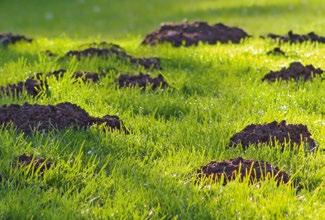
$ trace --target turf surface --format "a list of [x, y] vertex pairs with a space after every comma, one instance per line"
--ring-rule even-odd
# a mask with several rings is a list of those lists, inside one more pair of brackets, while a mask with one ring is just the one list
[[[151, 71], [153, 75], [163, 74], [173, 88], [166, 91], [142, 91], [138, 88], [128, 89], [118, 89], [114, 81], [119, 73], [113, 71], [98, 85], [72, 84], [70, 77], [50, 81], [51, 88], [49, 96], [36, 99], [26, 96], [20, 98], [0, 97], [0, 104], [25, 103], [55, 104], [68, 101], [77, 104], [94, 116], [118, 114], [132, 133], [128, 135], [117, 132], [105, 132], [95, 127], [85, 131], [75, 131], [71, 130], [26, 136], [9, 127], [0, 129], [0, 172], [3, 178], [0, 189], [0, 217], [6, 219], [30, 218], [37, 219], [103, 218], [172, 219], [323, 219], [325, 214], [324, 164], [325, 132], [325, 83], [319, 79], [305, 83], [262, 83], [261, 78], [268, 72], [298, 61], [325, 69], [325, 45], [306, 43], [293, 45], [285, 44], [280, 47], [288, 53], [288, 57], [267, 56], [266, 52], [276, 46], [275, 42], [258, 38], [260, 34], [271, 32], [282, 34], [291, 29], [300, 33], [312, 31], [325, 36], [324, 15], [325, 4], [321, 0], [305, 1], [219, 1], [147, 0], [93, 1], [82, 0], [70, 1], [34, 1], [2, 0], [0, 4], [0, 30], [24, 34], [37, 38], [32, 44], [17, 44], [8, 48], [0, 48], [0, 85], [25, 79], [32, 72], [45, 72], [66, 67], [70, 73], [76, 70], [96, 71], [100, 68], [112, 68], [133, 73], [144, 70], [114, 59], [59, 60], [46, 57], [43, 52], [48, 49], [60, 55], [85, 43], [103, 40], [119, 44], [132, 54], [139, 56], [161, 56], [163, 71]], [[146, 33], [158, 27], [159, 23], [165, 21], [180, 21], [185, 18], [220, 22], [241, 27], [254, 36], [239, 45], [203, 45], [187, 48], [173, 48], [168, 45], [153, 47], [140, 46], [140, 42]], [[282, 151], [278, 148], [227, 149], [229, 138], [248, 124], [268, 122], [285, 119], [290, 123], [302, 123], [307, 125], [321, 150], [312, 155], [299, 152]], [[230, 159], [239, 156], [249, 159], [265, 160], [287, 171], [300, 186], [299, 191], [288, 185], [277, 186], [272, 180], [253, 185], [236, 181], [224, 186], [219, 184], [205, 185], [194, 185], [194, 176], [196, 169], [212, 160]], [[24, 153], [30, 153], [49, 158], [56, 165], [41, 178], [36, 175], [28, 175], [27, 169], [13, 169], [11, 163], [15, 157]]]

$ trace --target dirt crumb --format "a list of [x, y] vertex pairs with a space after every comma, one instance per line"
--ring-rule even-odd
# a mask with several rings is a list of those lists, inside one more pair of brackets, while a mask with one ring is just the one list
[[155, 45], [161, 43], [170, 42], [174, 47], [196, 45], [200, 42], [211, 44], [222, 43], [240, 43], [244, 39], [248, 37], [248, 34], [243, 30], [239, 28], [235, 27], [230, 27], [225, 25], [221, 23], [210, 25], [206, 22], [198, 21], [193, 22], [185, 22], [177, 24], [173, 23], [169, 24], [162, 24], [159, 29], [147, 35], [141, 44], [150, 45]]
[[43, 174], [45, 170], [47, 170], [51, 168], [53, 164], [49, 161], [41, 157], [32, 155], [23, 154], [19, 156], [18, 156], [15, 161], [14, 163], [19, 166], [22, 167], [26, 167], [31, 166], [31, 169], [35, 172], [37, 172], [39, 169], [40, 174]]
[[278, 184], [283, 183], [288, 183], [290, 178], [288, 174], [276, 167], [267, 162], [263, 161], [248, 160], [238, 157], [238, 158], [227, 160], [216, 162], [218, 161], [212, 161], [206, 165], [201, 167], [197, 172], [199, 179], [204, 178], [210, 178], [215, 181], [221, 181], [223, 177], [223, 183], [224, 185], [233, 180], [237, 178], [242, 181], [247, 177], [250, 183], [253, 183], [265, 180], [266, 179], [274, 178]]
[[267, 55], [280, 56], [286, 56], [286, 54], [280, 47], [276, 47], [271, 50], [267, 52]]

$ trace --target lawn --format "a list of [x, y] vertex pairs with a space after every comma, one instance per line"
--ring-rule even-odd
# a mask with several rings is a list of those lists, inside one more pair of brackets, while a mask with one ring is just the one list
[[[26, 135], [9, 126], [0, 128], [0, 174], [3, 179], [0, 184], [0, 219], [223, 219], [325, 219], [325, 81], [318, 78], [308, 82], [282, 82], [270, 83], [262, 82], [261, 78], [269, 71], [287, 67], [293, 60], [325, 69], [325, 44], [309, 43], [280, 45], [289, 56], [267, 56], [266, 52], [277, 46], [277, 42], [259, 37], [270, 32], [284, 34], [290, 30], [300, 33], [314, 32], [325, 36], [325, 3], [321, 0], [230, 0], [107, 0], [31, 1], [11, 0], [0, 0], [0, 32], [10, 32], [24, 34], [35, 39], [31, 44], [22, 43], [0, 48], [0, 86], [25, 79], [33, 72], [48, 72], [64, 67], [71, 73], [77, 70], [94, 71], [105, 68], [119, 70], [112, 71], [98, 84], [73, 84], [68, 76], [58, 80], [50, 80], [50, 94], [37, 99], [26, 95], [16, 98], [9, 96], [0, 96], [0, 105], [18, 103], [56, 104], [62, 102], [70, 102], [78, 105], [94, 116], [118, 115], [130, 131], [128, 135], [117, 131], [109, 132], [94, 126], [87, 130], [68, 130]], [[162, 74], [172, 87], [166, 90], [144, 91], [138, 88], [118, 88], [114, 82], [120, 72], [136, 73], [148, 71], [130, 64], [114, 59], [72, 59], [64, 60], [47, 57], [43, 51], [50, 50], [60, 56], [87, 43], [104, 41], [120, 44], [131, 55], [161, 57], [163, 69], [149, 71], [154, 76]], [[211, 23], [223, 22], [228, 25], [241, 27], [253, 36], [238, 44], [221, 44], [174, 48], [169, 44], [152, 47], [140, 45], [146, 34], [158, 28], [161, 22], [172, 21], [179, 22], [184, 19], [207, 21]], [[268, 123], [274, 120], [306, 125], [317, 143], [319, 150], [312, 154], [271, 147], [228, 148], [229, 138], [250, 123]], [[198, 168], [213, 160], [220, 161], [238, 157], [267, 161], [286, 171], [294, 182], [299, 184], [299, 189], [292, 184], [276, 184], [275, 180], [264, 181], [254, 184], [234, 181], [224, 186], [220, 183], [210, 184], [195, 184], [195, 175]], [[17, 156], [24, 153], [38, 155], [53, 161], [55, 165], [41, 176], [37, 174], [30, 175], [27, 169], [14, 167], [12, 163]]]

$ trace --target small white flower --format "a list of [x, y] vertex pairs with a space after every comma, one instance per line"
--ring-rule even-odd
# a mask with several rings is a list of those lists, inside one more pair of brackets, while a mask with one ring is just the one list
[[280, 105], [280, 110], [283, 111], [287, 111], [288, 110], [288, 106], [284, 105], [282, 105], [281, 107]]
[[259, 115], [264, 115], [264, 111], [262, 110], [260, 110], [256, 113]]

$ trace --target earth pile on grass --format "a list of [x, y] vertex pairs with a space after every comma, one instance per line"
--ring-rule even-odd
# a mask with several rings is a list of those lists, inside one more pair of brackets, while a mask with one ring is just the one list
[[[63, 69], [59, 69], [52, 72], [46, 73], [36, 73], [24, 81], [21, 81], [16, 83], [5, 85], [0, 87], [0, 95], [13, 96], [18, 97], [22, 95], [25, 90], [27, 94], [31, 96], [36, 97], [40, 95], [49, 89], [49, 87], [47, 79], [50, 77], [54, 77], [58, 80], [64, 76], [67, 71]], [[78, 71], [73, 73], [72, 77], [75, 83], [78, 79], [85, 83], [98, 83], [105, 74], [101, 73], [82, 71]]]
[[312, 32], [305, 34], [300, 35], [295, 33], [292, 32], [294, 31], [289, 31], [287, 35], [279, 35], [271, 33], [268, 34], [267, 37], [273, 39], [273, 40], [277, 40], [281, 42], [297, 43], [308, 42], [314, 42], [325, 43], [325, 37], [317, 35], [316, 33]]
[[206, 22], [198, 21], [193, 22], [186, 22], [178, 24], [163, 24], [158, 30], [151, 33], [146, 36], [142, 43], [148, 45], [155, 45], [161, 43], [170, 42], [174, 47], [196, 45], [200, 42], [211, 44], [222, 43], [240, 43], [241, 40], [248, 37], [248, 34], [243, 30], [239, 28], [235, 27], [230, 27], [220, 23], [214, 25], [210, 25]]
[[319, 68], [316, 68], [312, 65], [308, 65], [304, 66], [302, 63], [298, 62], [292, 62], [288, 68], [285, 67], [278, 71], [271, 71], [262, 78], [262, 81], [266, 81], [273, 82], [280, 80], [288, 81], [290, 80], [299, 81], [304, 80], [302, 81], [307, 81], [312, 79], [317, 76], [321, 76], [323, 74], [323, 70]]
[[25, 90], [27, 94], [32, 96], [35, 97], [39, 95], [44, 89], [48, 88], [48, 86], [46, 82], [38, 80], [30, 79], [26, 79], [28, 80], [18, 82], [13, 84], [10, 84], [3, 86], [0, 87], [0, 95], [11, 96], [18, 97], [22, 95]]
[[145, 88], [150, 87], [154, 90], [155, 90], [159, 88], [166, 88], [168, 87], [168, 83], [167, 83], [164, 78], [160, 73], [157, 77], [153, 78], [148, 74], [145, 74], [141, 73], [137, 75], [121, 74], [118, 79], [118, 83], [120, 88], [127, 87], [139, 87], [143, 89], [147, 89]]
[[212, 161], [206, 165], [201, 167], [197, 172], [199, 179], [206, 178], [211, 179], [214, 181], [223, 181], [224, 185], [233, 180], [237, 178], [242, 182], [245, 178], [249, 178], [249, 182], [252, 183], [258, 182], [267, 179], [274, 178], [278, 184], [283, 183], [289, 183], [289, 175], [283, 171], [267, 162], [263, 161], [248, 160], [238, 157], [238, 158], [227, 160], [216, 162], [218, 161]]
[[233, 135], [230, 139], [229, 145], [232, 147], [240, 145], [246, 149], [250, 145], [267, 144], [271, 146], [275, 146], [277, 142], [283, 148], [287, 144], [292, 148], [295, 146], [300, 146], [304, 143], [309, 151], [314, 151], [316, 147], [316, 144], [314, 140], [311, 136], [311, 134], [308, 130], [307, 126], [302, 124], [287, 124], [285, 120], [284, 120], [279, 123], [275, 121], [265, 124], [252, 124], [247, 126], [241, 131]]
[[65, 56], [68, 57], [76, 57], [79, 61], [81, 58], [94, 57], [101, 57], [106, 58], [111, 57], [115, 57], [121, 60], [126, 61], [130, 63], [135, 65], [144, 67], [146, 69], [161, 69], [160, 63], [160, 59], [155, 57], [145, 58], [140, 58], [134, 57], [128, 54], [124, 49], [119, 46], [115, 44], [109, 44], [104, 47], [90, 47], [85, 49], [68, 51]]
[[11, 33], [0, 33], [0, 45], [4, 46], [8, 46], [10, 44], [14, 44], [21, 41], [29, 43], [33, 41], [32, 39], [27, 37], [23, 35], [15, 35]]
[[54, 129], [57, 130], [61, 130], [69, 128], [83, 129], [88, 128], [93, 125], [103, 125], [110, 130], [122, 130], [126, 132], [126, 129], [118, 116], [107, 115], [101, 118], [91, 116], [84, 110], [77, 105], [67, 102], [54, 105], [39, 105], [37, 104], [31, 105], [27, 103], [20, 105], [13, 104], [0, 107], [0, 125], [8, 125], [12, 124], [16, 129], [30, 135], [33, 131], [46, 132]]

